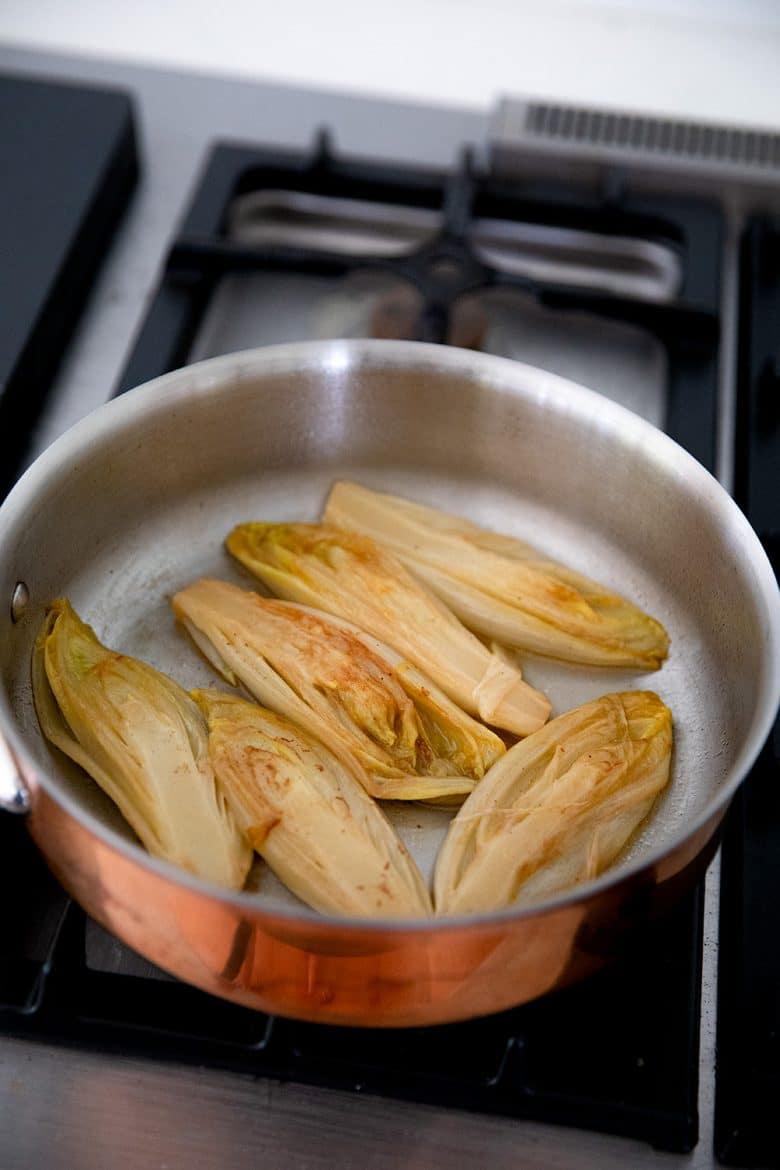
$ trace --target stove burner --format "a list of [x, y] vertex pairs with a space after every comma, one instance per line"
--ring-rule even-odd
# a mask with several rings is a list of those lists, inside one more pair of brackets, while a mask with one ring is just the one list
[[[672, 300], [681, 285], [681, 264], [675, 248], [645, 239], [609, 236], [576, 228], [551, 227], [541, 223], [512, 222], [502, 219], [472, 218], [467, 240], [480, 261], [497, 270], [544, 280], [561, 281], [614, 294], [656, 301]], [[277, 245], [326, 250], [349, 257], [398, 257], [410, 254], [434, 240], [442, 231], [442, 211], [334, 197], [310, 192], [283, 190], [258, 190], [235, 198], [228, 219], [227, 237], [258, 247]], [[444, 260], [439, 263], [451, 279], [461, 275], [460, 265]]]
[[[629, 195], [610, 183], [605, 193], [573, 192], [569, 187], [502, 181], [477, 173], [468, 154], [453, 174], [341, 159], [333, 154], [326, 134], [321, 134], [311, 155], [224, 146], [215, 149], [178, 236], [169, 253], [162, 284], [120, 382], [119, 393], [191, 359], [192, 348], [216, 288], [226, 278], [275, 275], [330, 279], [365, 273], [403, 283], [420, 297], [420, 311], [413, 327], [400, 305], [379, 315], [378, 327], [429, 341], [485, 344], [485, 330], [460, 303], [475, 294], [517, 294], [541, 309], [587, 315], [613, 325], [633, 326], [657, 341], [669, 358], [665, 429], [711, 469], [715, 451], [717, 353], [722, 225], [719, 209], [696, 200]], [[629, 275], [628, 290], [614, 278]], [[371, 234], [376, 228], [379, 242], [371, 249]], [[611, 266], [612, 283], [603, 276]]]

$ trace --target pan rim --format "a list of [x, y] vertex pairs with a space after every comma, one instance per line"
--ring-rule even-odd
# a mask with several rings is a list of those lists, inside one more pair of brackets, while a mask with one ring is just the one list
[[608, 869], [601, 876], [533, 905], [479, 914], [405, 919], [374, 919], [321, 915], [305, 907], [281, 911], [267, 908], [257, 894], [218, 887], [152, 855], [106, 826], [59, 786], [54, 770], [39, 766], [14, 719], [6, 692], [0, 692], [0, 729], [22, 764], [55, 803], [109, 847], [161, 877], [194, 892], [202, 893], [269, 921], [349, 931], [400, 935], [422, 931], [472, 931], [559, 912], [590, 901], [610, 888], [650, 871], [716, 817], [727, 805], [757, 757], [772, 726], [780, 695], [780, 592], [764, 548], [741, 510], [711, 473], [666, 434], [626, 408], [573, 381], [515, 360], [418, 342], [351, 340], [295, 342], [228, 353], [174, 370], [98, 407], [64, 432], [29, 467], [0, 507], [0, 555], [5, 535], [18, 524], [50, 478], [73, 465], [74, 456], [147, 416], [202, 396], [222, 393], [235, 383], [267, 369], [315, 370], [328, 377], [365, 364], [452, 370], [527, 397], [548, 400], [582, 418], [598, 414], [600, 425], [684, 482], [685, 489], [708, 503], [752, 564], [757, 604], [762, 602], [766, 624], [762, 677], [759, 681], [759, 698], [743, 743], [723, 787], [672, 840], [633, 862]]

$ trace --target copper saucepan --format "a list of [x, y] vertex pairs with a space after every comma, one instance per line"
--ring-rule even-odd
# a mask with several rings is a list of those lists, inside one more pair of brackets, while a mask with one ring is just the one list
[[[156, 964], [206, 990], [268, 1012], [326, 1022], [368, 1025], [414, 1025], [456, 1020], [518, 1004], [582, 976], [603, 962], [621, 939], [678, 894], [709, 859], [723, 813], [768, 733], [780, 690], [780, 603], [771, 567], [747, 521], [712, 477], [665, 435], [604, 398], [550, 374], [502, 359], [411, 342], [299, 343], [222, 357], [172, 373], [105, 406], [74, 427], [37, 460], [0, 509], [0, 599], [0, 798], [5, 807], [27, 812], [30, 831], [58, 878], [96, 919]], [[671, 705], [677, 726], [673, 781], [650, 821], [618, 864], [599, 879], [535, 907], [479, 917], [390, 924], [321, 917], [300, 906], [267, 874], [258, 893], [224, 892], [147, 856], [98, 787], [41, 740], [29, 691], [30, 650], [48, 600], [65, 593], [106, 643], [144, 658], [190, 686], [214, 680], [173, 624], [167, 597], [199, 574], [220, 575], [249, 584], [221, 549], [230, 526], [248, 519], [316, 519], [332, 480], [342, 475], [445, 507], [496, 529], [517, 534], [630, 596], [665, 623], [673, 640], [669, 660], [656, 675], [571, 667], [527, 658], [525, 676], [549, 692], [557, 712], [610, 690], [651, 686]], [[391, 814], [422, 866], [430, 872], [448, 814], [406, 807]]]

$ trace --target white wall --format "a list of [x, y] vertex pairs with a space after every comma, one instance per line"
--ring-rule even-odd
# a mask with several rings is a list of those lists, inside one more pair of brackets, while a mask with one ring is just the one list
[[283, 0], [13, 0], [0, 0], [0, 41], [55, 50], [102, 55], [399, 97], [470, 106], [488, 106], [499, 93], [520, 93], [602, 103], [777, 127], [780, 123], [780, 0], [546, 0], [537, 4], [520, 0]]

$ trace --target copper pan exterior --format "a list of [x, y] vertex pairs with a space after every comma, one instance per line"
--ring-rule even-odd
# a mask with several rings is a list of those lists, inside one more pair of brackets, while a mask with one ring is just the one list
[[[734, 505], [702, 468], [649, 425], [588, 391], [517, 363], [406, 343], [308, 343], [224, 357], [175, 373], [92, 415], [42, 456], [0, 509], [0, 592], [9, 602], [0, 615], [0, 729], [20, 777], [0, 754], [0, 803], [28, 811], [30, 832], [59, 880], [96, 920], [160, 967], [216, 995], [274, 1014], [336, 1024], [407, 1026], [460, 1020], [520, 1004], [587, 975], [623, 950], [629, 936], [671, 905], [708, 864], [729, 799], [755, 757], [771, 724], [780, 688], [780, 620], [776, 585], [759, 543]], [[211, 680], [172, 624], [165, 596], [198, 573], [234, 574], [219, 545], [230, 523], [252, 518], [315, 518], [331, 481], [344, 473], [437, 503], [532, 540], [579, 568], [619, 585], [665, 620], [672, 636], [671, 660], [656, 676], [580, 671], [539, 661], [524, 663], [530, 681], [547, 688], [558, 711], [611, 689], [651, 685], [671, 704], [676, 724], [674, 778], [670, 790], [621, 862], [600, 879], [539, 906], [475, 918], [387, 924], [318, 917], [268, 882], [255, 893], [222, 892], [146, 856], [96, 787], [42, 743], [29, 696], [29, 653], [45, 604], [65, 592], [108, 643], [144, 657], [189, 685]], [[424, 869], [430, 872], [447, 815], [405, 808], [390, 813]], [[30, 599], [11, 616], [10, 600], [20, 580]]]
[[623, 953], [627, 940], [691, 886], [711, 857], [716, 824], [705, 826], [681, 844], [660, 866], [599, 894], [547, 912], [510, 917], [495, 923], [392, 930], [308, 922], [297, 924], [254, 908], [241, 906], [165, 877], [111, 848], [40, 789], [34, 789], [29, 829], [51, 868], [70, 894], [99, 922], [161, 968], [209, 992], [267, 1013], [324, 1023], [367, 1026], [411, 1026], [450, 1022], [499, 1011], [532, 999], [584, 977]]

